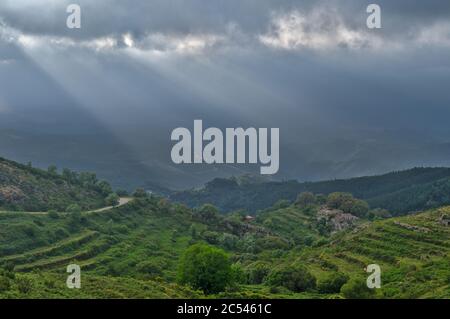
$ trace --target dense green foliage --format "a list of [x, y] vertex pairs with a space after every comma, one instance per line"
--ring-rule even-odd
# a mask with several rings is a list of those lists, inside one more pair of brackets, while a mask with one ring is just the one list
[[[339, 296], [349, 298], [403, 298], [450, 297], [449, 281], [450, 275], [450, 229], [439, 221], [450, 209], [444, 208], [409, 217], [393, 218], [372, 222], [361, 220], [352, 228], [332, 234], [318, 231], [317, 214], [321, 207], [315, 204], [304, 207], [279, 205], [264, 211], [252, 222], [246, 222], [235, 215], [229, 217], [221, 215], [210, 205], [194, 211], [180, 205], [175, 205], [162, 198], [148, 196], [135, 200], [124, 206], [96, 213], [80, 212], [77, 218], [60, 213], [57, 218], [50, 215], [33, 215], [14, 213], [0, 215], [0, 268], [4, 269], [0, 278], [0, 298], [19, 298], [59, 297], [68, 298], [84, 297], [105, 298], [138, 297], [164, 298], [177, 297], [204, 297], [205, 293], [214, 293], [213, 297], [258, 298], [298, 298]], [[372, 262], [382, 266], [382, 289], [367, 291], [360, 282], [368, 276], [363, 269]], [[82, 290], [72, 290], [65, 287], [65, 266], [74, 262], [81, 266], [83, 271]]]
[[[348, 193], [323, 191], [322, 195], [310, 192], [297, 193], [291, 200], [276, 200], [273, 206], [261, 210], [252, 219], [245, 210], [222, 215], [214, 205], [206, 203], [193, 209], [147, 193], [142, 189], [135, 192], [136, 197], [126, 205], [94, 211], [89, 208], [93, 201], [60, 200], [64, 207], [47, 213], [25, 212], [0, 212], [0, 298], [450, 298], [450, 207], [443, 207], [403, 217], [390, 217], [398, 211], [369, 210], [365, 202]], [[98, 182], [92, 174], [76, 174], [66, 169], [60, 176], [53, 166], [46, 172], [27, 167], [19, 177], [27, 179], [21, 185], [38, 181], [43, 188], [40, 192], [49, 192], [45, 187], [60, 180], [81, 193], [94, 186], [102, 205], [114, 204], [117, 198], [107, 183]], [[80, 264], [82, 271], [82, 289], [67, 289], [66, 284], [66, 266], [72, 263]], [[368, 289], [365, 280], [368, 275], [364, 269], [370, 264], [379, 264], [382, 270], [382, 289]], [[434, 178], [437, 171], [420, 170], [403, 176], [418, 183]], [[391, 176], [395, 185], [404, 185], [395, 177]], [[223, 195], [225, 199], [229, 194], [226, 185]], [[249, 188], [256, 183], [247, 181]], [[379, 188], [390, 189], [389, 184]]]
[[90, 209], [99, 207], [104, 205], [105, 197], [112, 192], [111, 188], [107, 182], [97, 180], [96, 175], [91, 173], [78, 173], [65, 169], [59, 175], [56, 167], [52, 166], [46, 171], [0, 158], [0, 210], [21, 211], [35, 211], [35, 212], [52, 210], [65, 211], [69, 205], [76, 203], [84, 209]]
[[195, 244], [187, 249], [180, 260], [178, 277], [181, 283], [190, 285], [195, 289], [201, 290], [208, 294], [222, 292], [230, 283], [232, 278], [231, 265], [228, 255], [221, 249], [209, 245], [201, 244]]
[[[172, 200], [184, 203], [191, 207], [198, 207], [206, 203], [212, 203], [225, 213], [242, 209], [252, 213], [272, 206], [281, 199], [288, 200], [292, 202], [296, 200], [298, 195], [303, 192], [308, 192], [327, 195], [334, 192], [342, 192], [351, 193], [355, 198], [364, 199], [373, 208], [384, 208], [397, 215], [402, 215], [410, 212], [433, 208], [450, 204], [450, 168], [415, 168], [413, 169], [376, 176], [317, 182], [308, 182], [300, 183], [296, 181], [274, 182], [255, 180], [247, 177], [224, 179], [216, 179], [208, 183], [202, 189], [179, 192], [171, 195]], [[298, 198], [299, 203], [305, 199]]]
[[267, 284], [273, 287], [282, 286], [294, 292], [303, 292], [309, 290], [311, 290], [316, 287], [316, 279], [307, 269], [307, 268], [301, 265], [281, 265], [271, 271], [266, 280]]

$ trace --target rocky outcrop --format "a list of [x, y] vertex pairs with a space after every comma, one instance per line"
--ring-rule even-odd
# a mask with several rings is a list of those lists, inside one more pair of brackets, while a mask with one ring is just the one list
[[450, 216], [448, 215], [443, 214], [439, 219], [439, 222], [441, 225], [448, 226], [446, 227], [450, 226]]
[[341, 210], [337, 209], [331, 209], [327, 207], [321, 207], [317, 214], [317, 220], [320, 221], [325, 220], [326, 223], [330, 228], [333, 232], [339, 231], [354, 227], [355, 223], [359, 218], [349, 213], [345, 213]]

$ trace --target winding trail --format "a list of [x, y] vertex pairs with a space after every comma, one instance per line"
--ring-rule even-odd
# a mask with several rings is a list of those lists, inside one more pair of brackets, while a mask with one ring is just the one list
[[[106, 212], [114, 208], [116, 208], [127, 204], [133, 200], [133, 198], [129, 197], [123, 197], [119, 198], [119, 204], [115, 206], [108, 206], [101, 208], [93, 210], [83, 212], [83, 214], [91, 214], [95, 213]], [[32, 212], [12, 211], [0, 211], [0, 214], [24, 214], [28, 215], [39, 216], [48, 215], [48, 212]], [[63, 213], [59, 213], [63, 215], [69, 214], [69, 213], [61, 212]]]

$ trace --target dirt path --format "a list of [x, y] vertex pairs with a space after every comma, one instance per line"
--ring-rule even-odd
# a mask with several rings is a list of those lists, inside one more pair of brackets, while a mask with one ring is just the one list
[[[111, 209], [122, 206], [128, 204], [131, 200], [132, 202], [133, 198], [127, 197], [121, 197], [119, 200], [119, 204], [115, 206], [109, 206], [98, 209], [87, 211], [82, 213], [89, 214], [108, 211]], [[48, 215], [48, 212], [31, 212], [11, 211], [0, 211], [0, 214], [24, 214], [36, 216]], [[67, 213], [60, 213], [63, 214], [69, 214]]]
[[103, 212], [109, 210], [113, 208], [119, 207], [125, 205], [131, 201], [132, 201], [133, 198], [125, 197], [121, 197], [119, 200], [119, 204], [115, 206], [111, 206], [105, 207], [98, 209], [85, 212], [88, 213], [92, 213]]

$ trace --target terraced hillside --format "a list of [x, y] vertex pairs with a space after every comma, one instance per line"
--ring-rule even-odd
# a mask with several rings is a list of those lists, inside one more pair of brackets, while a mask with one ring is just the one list
[[[364, 281], [367, 275], [363, 269], [370, 264], [379, 264], [382, 270], [382, 287], [370, 296], [386, 298], [450, 298], [450, 226], [446, 225], [450, 211], [450, 207], [431, 210], [418, 215], [373, 221], [359, 219], [344, 230], [333, 230], [320, 222], [322, 214], [328, 210], [322, 205], [309, 205], [305, 207], [284, 203], [262, 212], [255, 220], [246, 221], [241, 215], [222, 216], [208, 206], [194, 211], [182, 205], [170, 203], [161, 197], [136, 198], [124, 206], [94, 213], [48, 215], [0, 214], [0, 298], [134, 298], [181, 298], [204, 297], [203, 293], [178, 284], [177, 271], [181, 255], [190, 245], [201, 242], [224, 249], [231, 257], [235, 279], [234, 284], [213, 297], [290, 298], [338, 298], [347, 296], [344, 287], [353, 281]], [[283, 287], [285, 281], [273, 284], [274, 273], [281, 269], [302, 266], [316, 279], [318, 285], [304, 290]], [[82, 290], [72, 290], [65, 287], [66, 265], [78, 263], [82, 269]], [[322, 290], [323, 282], [337, 274], [343, 274], [346, 279], [335, 291]], [[5, 289], [4, 277], [9, 283]]]
[[311, 270], [319, 279], [332, 269], [354, 275], [368, 276], [363, 269], [370, 264], [377, 264], [381, 266], [382, 272], [382, 289], [378, 292], [382, 296], [388, 298], [450, 298], [450, 228], [441, 220], [442, 216], [450, 215], [450, 207], [445, 207], [413, 216], [377, 221], [372, 224], [364, 224], [347, 233], [341, 233], [330, 244], [318, 249], [312, 249], [303, 253], [296, 261], [301, 262], [306, 262]]

